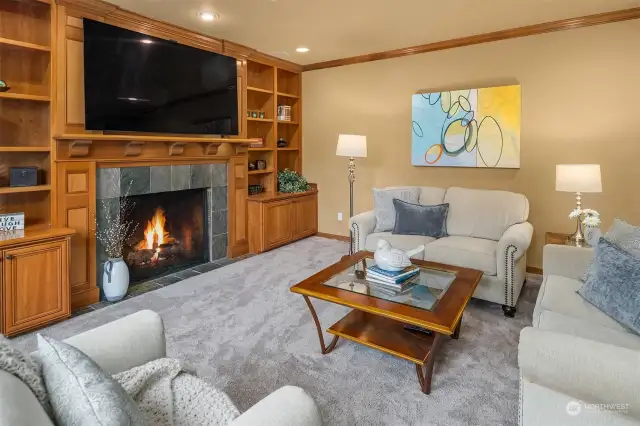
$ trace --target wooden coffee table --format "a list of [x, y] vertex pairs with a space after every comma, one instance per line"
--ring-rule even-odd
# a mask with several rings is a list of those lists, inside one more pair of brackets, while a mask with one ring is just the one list
[[[335, 347], [340, 336], [410, 361], [414, 363], [422, 392], [430, 394], [434, 359], [444, 337], [450, 336], [456, 340], [459, 336], [463, 312], [478, 285], [483, 273], [476, 270], [417, 260], [411, 261], [421, 269], [418, 282], [405, 293], [396, 296], [366, 280], [365, 268], [375, 264], [373, 253], [363, 251], [344, 258], [339, 262], [319, 272], [291, 288], [292, 292], [302, 294], [316, 325], [322, 354], [329, 354]], [[351, 312], [330, 327], [326, 332], [335, 335], [329, 345], [325, 346], [323, 334], [317, 315], [309, 297], [315, 298], [353, 308]], [[433, 331], [430, 335], [422, 332], [406, 330], [405, 324], [418, 326]]]

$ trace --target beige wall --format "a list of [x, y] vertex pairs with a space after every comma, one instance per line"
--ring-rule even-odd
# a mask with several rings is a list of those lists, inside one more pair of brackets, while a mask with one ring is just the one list
[[[530, 220], [536, 229], [528, 263], [532, 266], [541, 266], [545, 231], [572, 232], [575, 225], [566, 217], [575, 204], [572, 194], [555, 192], [555, 165], [563, 163], [598, 163], [602, 165], [603, 193], [584, 195], [584, 206], [600, 210], [606, 229], [616, 215], [640, 226], [640, 54], [640, 20], [626, 22], [492, 43], [369, 63], [309, 72], [303, 75], [304, 120], [303, 171], [309, 181], [318, 183], [320, 192], [319, 231], [328, 233], [348, 235], [348, 203], [347, 159], [334, 156], [338, 133], [362, 134], [368, 137], [369, 158], [357, 160], [355, 213], [372, 208], [371, 188], [392, 185], [458, 186], [509, 190], [524, 193], [531, 202]], [[411, 95], [417, 92], [514, 84], [522, 84], [522, 111], [521, 166], [519, 170], [414, 167], [410, 165], [411, 135]], [[344, 222], [337, 220], [337, 212], [344, 212]]]

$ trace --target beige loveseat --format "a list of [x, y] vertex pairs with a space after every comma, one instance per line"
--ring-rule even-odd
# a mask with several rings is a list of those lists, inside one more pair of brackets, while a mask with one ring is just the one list
[[458, 266], [471, 268], [483, 271], [484, 275], [474, 294], [475, 298], [501, 304], [506, 316], [513, 316], [519, 295], [525, 279], [526, 267], [526, 252], [531, 242], [533, 227], [527, 222], [529, 211], [529, 203], [524, 195], [505, 191], [477, 190], [453, 187], [448, 189], [432, 187], [420, 187], [419, 203], [425, 205], [450, 204], [446, 225], [449, 236], [437, 239], [423, 236], [403, 235], [396, 235], [389, 232], [374, 232], [376, 221], [374, 211], [364, 212], [353, 217], [350, 221], [350, 227], [353, 237], [353, 252], [361, 250], [375, 251], [378, 239], [386, 239], [395, 247], [406, 250], [425, 244], [427, 249], [416, 257], [420, 259]]

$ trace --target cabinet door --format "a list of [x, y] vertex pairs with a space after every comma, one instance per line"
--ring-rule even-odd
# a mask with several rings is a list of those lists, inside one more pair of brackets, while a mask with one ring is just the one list
[[26, 247], [2, 251], [3, 275], [3, 317], [4, 333], [10, 335], [41, 326], [51, 321], [64, 318], [70, 316], [70, 295], [68, 281], [68, 244], [66, 240], [39, 244]]
[[75, 230], [76, 234], [71, 238], [71, 259], [70, 274], [71, 302], [74, 310], [99, 301], [99, 290], [96, 284], [96, 249], [95, 226], [95, 205], [96, 201], [95, 163], [89, 162], [68, 163], [60, 162], [58, 168], [58, 224]]
[[292, 213], [293, 235], [293, 239], [300, 239], [315, 234], [317, 231], [317, 200], [316, 196], [308, 196], [310, 197], [299, 198], [292, 203]]
[[285, 244], [291, 241], [292, 237], [292, 228], [291, 219], [292, 205], [290, 201], [284, 201], [280, 202], [265, 203], [263, 207], [264, 211], [263, 213], [264, 219], [263, 229], [265, 234], [264, 238], [265, 244], [265, 250]]

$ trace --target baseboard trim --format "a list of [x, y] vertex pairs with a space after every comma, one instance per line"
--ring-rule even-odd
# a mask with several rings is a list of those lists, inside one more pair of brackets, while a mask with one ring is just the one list
[[93, 287], [91, 288], [71, 295], [71, 309], [73, 310], [80, 309], [92, 304], [99, 302], [100, 296], [100, 289], [97, 287]]
[[[340, 241], [349, 242], [350, 240], [349, 236], [320, 232], [313, 234], [318, 237], [336, 240]], [[542, 268], [531, 266], [526, 266], [526, 272], [529, 273], [541, 275], [543, 274]]]
[[341, 241], [348, 242], [350, 241], [350, 237], [341, 235], [328, 233], [319, 232], [313, 235], [316, 235], [314, 236], [330, 239]]

